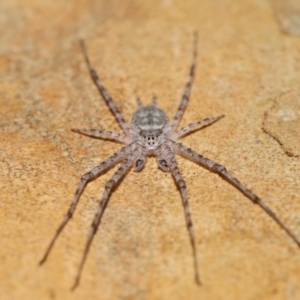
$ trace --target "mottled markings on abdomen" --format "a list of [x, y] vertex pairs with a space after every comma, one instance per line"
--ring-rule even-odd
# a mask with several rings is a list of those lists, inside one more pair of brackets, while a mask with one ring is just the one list
[[132, 119], [132, 123], [137, 126], [141, 129], [143, 130], [156, 129], [162, 129], [164, 125], [168, 122], [168, 120], [167, 116], [164, 111], [155, 106], [144, 106], [146, 107], [142, 107], [135, 112]]

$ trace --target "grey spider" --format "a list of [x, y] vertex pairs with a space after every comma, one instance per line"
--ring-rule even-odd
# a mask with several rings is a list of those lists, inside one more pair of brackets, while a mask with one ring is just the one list
[[123, 135], [105, 130], [93, 129], [72, 129], [72, 131], [89, 136], [106, 139], [108, 138], [126, 145], [103, 162], [82, 176], [72, 202], [67, 213], [52, 239], [39, 265], [45, 262], [57, 238], [72, 216], [81, 195], [87, 183], [116, 164], [121, 164], [113, 176], [106, 184], [97, 211], [93, 220], [75, 281], [72, 290], [78, 286], [84, 264], [94, 236], [97, 230], [113, 189], [132, 166], [135, 165], [134, 172], [140, 172], [145, 164], [147, 156], [156, 156], [158, 165], [163, 171], [171, 173], [180, 192], [188, 232], [192, 248], [195, 278], [196, 283], [200, 284], [197, 255], [193, 227], [190, 212], [186, 184], [178, 167], [175, 153], [183, 156], [189, 159], [220, 176], [236, 188], [254, 203], [259, 205], [292, 239], [300, 248], [300, 243], [298, 239], [263, 201], [230, 173], [221, 165], [205, 157], [177, 142], [177, 140], [191, 132], [210, 125], [224, 117], [224, 115], [204, 119], [186, 126], [179, 130], [177, 128], [188, 102], [195, 72], [197, 52], [197, 33], [195, 36], [193, 58], [187, 83], [179, 106], [173, 119], [169, 122], [166, 114], [157, 105], [156, 97], [154, 95], [151, 106], [143, 106], [139, 98], [137, 99], [138, 109], [133, 115], [131, 125], [126, 122], [114, 101], [106, 90], [89, 60], [84, 42], [80, 41], [81, 48], [92, 79], [104, 100], [125, 134]]

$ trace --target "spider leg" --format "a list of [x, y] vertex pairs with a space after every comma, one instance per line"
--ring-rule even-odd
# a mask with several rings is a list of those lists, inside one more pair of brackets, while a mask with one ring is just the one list
[[177, 128], [185, 109], [187, 105], [190, 94], [192, 84], [194, 79], [195, 73], [196, 62], [197, 54], [197, 50], [198, 36], [196, 32], [194, 35], [194, 46], [192, 64], [191, 64], [189, 76], [186, 85], [180, 104], [172, 121], [172, 127], [174, 131]]
[[116, 104], [106, 89], [103, 85], [94, 68], [91, 64], [87, 53], [85, 45], [83, 40], [80, 40], [80, 45], [87, 65], [90, 73], [90, 75], [94, 83], [98, 89], [102, 97], [117, 121], [125, 133], [129, 133], [129, 126], [126, 122], [123, 116], [118, 108]]
[[134, 167], [134, 172], [140, 172], [143, 168], [146, 162], [146, 158], [145, 156], [141, 156], [136, 160], [135, 169]]
[[121, 164], [116, 172], [112, 177], [106, 184], [103, 192], [101, 202], [100, 200], [99, 205], [91, 226], [88, 236], [84, 252], [81, 260], [76, 278], [72, 290], [74, 290], [79, 284], [81, 275], [85, 261], [95, 234], [96, 234], [98, 228], [102, 217], [110, 197], [112, 190], [120, 181], [129, 169], [134, 163], [139, 154], [140, 153], [135, 153], [127, 156]]
[[250, 199], [253, 203], [258, 205], [276, 222], [296, 244], [300, 247], [300, 242], [290, 229], [288, 229], [285, 225], [273, 211], [269, 207], [265, 202], [256, 195], [243, 184], [229, 172], [227, 171], [225, 167], [207, 158], [206, 158], [194, 151], [181, 144], [173, 142], [172, 146], [175, 152], [182, 155], [195, 162], [203, 166], [209, 170], [217, 174], [228, 182]]
[[185, 217], [187, 229], [189, 234], [190, 242], [192, 247], [194, 263], [195, 280], [197, 284], [201, 284], [199, 276], [198, 267], [198, 262], [194, 234], [189, 205], [186, 184], [182, 176], [180, 171], [174, 154], [170, 146], [166, 145], [162, 152], [162, 156], [159, 160], [166, 162], [169, 170], [170, 170], [179, 189], [181, 194], [182, 203], [184, 210]]
[[175, 140], [184, 136], [188, 134], [192, 131], [198, 130], [202, 128], [210, 125], [214, 123], [224, 117], [225, 116], [224, 114], [216, 117], [214, 117], [206, 118], [194, 123], [192, 123], [182, 128], [178, 131], [172, 134], [172, 139], [176, 139]]
[[143, 106], [142, 102], [140, 98], [141, 97], [137, 97], [136, 102], [137, 100], [137, 105], [138, 109], [142, 108]]
[[126, 146], [128, 147], [124, 147], [117, 152], [99, 165], [83, 175], [79, 183], [72, 202], [62, 222], [56, 231], [56, 232], [48, 246], [43, 257], [38, 264], [42, 265], [45, 262], [55, 243], [58, 237], [68, 222], [72, 217], [78, 202], [83, 191], [88, 182], [93, 179], [99, 176], [103, 172], [107, 170], [117, 163], [121, 161], [126, 153], [130, 146]]
[[124, 144], [128, 144], [132, 141], [129, 138], [123, 135], [121, 135], [117, 133], [105, 130], [93, 129], [71, 129], [71, 131], [82, 134], [87, 136], [104, 139], [110, 139]]
[[158, 156], [157, 159], [158, 166], [165, 172], [169, 172], [169, 169], [168, 164], [166, 160]]
[[153, 95], [152, 100], [152, 105], [157, 107], [157, 97], [154, 93]]

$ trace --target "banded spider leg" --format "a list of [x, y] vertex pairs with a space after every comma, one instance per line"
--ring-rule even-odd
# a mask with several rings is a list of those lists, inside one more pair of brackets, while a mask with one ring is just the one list
[[72, 202], [68, 211], [46, 250], [40, 264], [45, 262], [59, 235], [73, 215], [82, 193], [88, 182], [105, 172], [116, 164], [120, 164], [119, 168], [106, 184], [94, 218], [89, 233], [74, 285], [72, 290], [78, 286], [82, 272], [93, 238], [96, 233], [109, 200], [114, 188], [126, 174], [133, 165], [135, 165], [134, 171], [138, 172], [142, 170], [145, 164], [147, 156], [156, 156], [158, 165], [163, 171], [171, 173], [180, 192], [185, 218], [193, 255], [195, 281], [200, 285], [196, 244], [189, 205], [186, 184], [180, 171], [174, 154], [182, 155], [207, 169], [219, 175], [247, 197], [254, 203], [259, 205], [291, 238], [300, 248], [300, 243], [295, 235], [263, 201], [222, 166], [177, 142], [179, 138], [219, 121], [224, 115], [202, 119], [177, 130], [179, 124], [186, 109], [195, 75], [197, 52], [197, 34], [195, 34], [193, 57], [188, 79], [178, 108], [173, 119], [169, 123], [166, 113], [158, 107], [156, 95], [153, 96], [152, 105], [144, 106], [139, 98], [137, 98], [137, 110], [133, 115], [131, 124], [127, 123], [114, 101], [104, 86], [90, 62], [83, 41], [79, 42], [91, 77], [100, 94], [123, 131], [124, 135], [106, 130], [98, 129], [73, 129], [74, 132], [93, 137], [112, 140], [124, 144], [122, 148], [103, 162], [82, 176]]

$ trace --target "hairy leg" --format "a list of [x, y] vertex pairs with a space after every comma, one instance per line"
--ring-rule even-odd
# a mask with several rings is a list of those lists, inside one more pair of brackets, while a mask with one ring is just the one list
[[139, 109], [143, 107], [142, 101], [141, 101], [140, 97], [138, 97], [136, 98], [137, 104], [137, 108]]
[[224, 117], [226, 115], [219, 115], [221, 116], [206, 118], [197, 122], [189, 124], [178, 131], [172, 134], [171, 138], [176, 140], [177, 139], [182, 137], [188, 134], [193, 131], [198, 130], [202, 128], [210, 125], [214, 123]]
[[133, 164], [140, 154], [137, 150], [136, 153], [131, 153], [121, 164], [116, 172], [112, 177], [106, 184], [103, 192], [101, 201], [99, 203], [98, 209], [91, 225], [90, 231], [87, 240], [85, 248], [79, 267], [75, 282], [72, 288], [73, 291], [79, 284], [82, 271], [84, 264], [92, 242], [95, 235], [99, 226], [102, 217], [110, 197], [113, 188], [119, 183], [122, 178]]
[[105, 130], [93, 129], [71, 129], [71, 131], [82, 134], [87, 136], [104, 139], [109, 139], [125, 144], [129, 144], [131, 141], [131, 139], [123, 135], [121, 135], [117, 133]]
[[197, 45], [198, 37], [196, 32], [195, 34], [194, 49], [193, 54], [193, 58], [187, 83], [179, 106], [177, 110], [171, 125], [173, 130], [176, 130], [181, 119], [188, 102], [190, 94], [192, 84], [194, 79], [195, 73], [196, 62], [197, 54]]
[[157, 107], [157, 96], [154, 94], [152, 98], [152, 105]]
[[166, 162], [169, 170], [170, 170], [179, 189], [181, 194], [182, 203], [184, 210], [185, 217], [187, 229], [189, 234], [190, 242], [192, 247], [194, 263], [195, 280], [197, 284], [201, 284], [198, 271], [198, 262], [196, 248], [194, 233], [193, 228], [190, 211], [187, 191], [186, 184], [182, 176], [180, 171], [174, 154], [171, 148], [167, 144], [162, 151], [162, 156], [160, 159], [163, 168], [164, 166], [164, 161]]
[[173, 142], [172, 146], [175, 152], [182, 155], [195, 162], [203, 166], [212, 172], [216, 173], [227, 181], [241, 192], [247, 197], [255, 204], [259, 205], [292, 239], [300, 248], [300, 242], [290, 229], [288, 229], [285, 225], [273, 211], [269, 208], [267, 204], [250, 190], [229, 172], [227, 171], [225, 167], [207, 158], [206, 158], [194, 151], [181, 144]]
[[58, 237], [68, 222], [72, 217], [78, 203], [81, 195], [85, 187], [89, 181], [97, 177], [102, 173], [121, 161], [128, 151], [130, 146], [126, 146], [128, 147], [124, 147], [117, 152], [99, 165], [94, 168], [90, 171], [84, 174], [81, 178], [79, 183], [72, 202], [62, 222], [56, 231], [56, 232], [47, 248], [43, 257], [38, 264], [42, 265], [45, 262], [55, 243]]
[[85, 45], [83, 40], [80, 40], [80, 45], [87, 65], [90, 73], [90, 75], [94, 83], [98, 89], [102, 97], [111, 111], [117, 121], [124, 132], [128, 134], [129, 130], [129, 126], [126, 122], [123, 116], [118, 108], [116, 104], [106, 89], [103, 85], [97, 73], [91, 64], [89, 60]]

